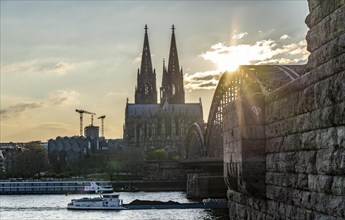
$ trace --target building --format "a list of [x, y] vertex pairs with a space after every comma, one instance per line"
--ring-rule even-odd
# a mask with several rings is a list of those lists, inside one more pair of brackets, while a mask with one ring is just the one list
[[98, 139], [99, 137], [99, 126], [88, 125], [90, 126], [86, 126], [84, 129], [85, 138], [86, 137], [91, 137], [95, 139]]
[[185, 144], [189, 127], [195, 123], [203, 124], [203, 113], [201, 99], [196, 103], [185, 103], [185, 95], [183, 83], [183, 72], [179, 65], [175, 34], [175, 28], [173, 24], [168, 67], [167, 69], [163, 59], [163, 70], [162, 83], [160, 89], [160, 103], [157, 103], [156, 73], [152, 66], [147, 29], [147, 25], [145, 25], [145, 31], [141, 67], [138, 71], [137, 76], [137, 84], [135, 90], [135, 103], [129, 103], [127, 98], [125, 113], [124, 138], [124, 145], [128, 147], [139, 147], [145, 152], [144, 156], [146, 156], [152, 151], [158, 149], [164, 149], [169, 153], [175, 154], [181, 157], [185, 156]]

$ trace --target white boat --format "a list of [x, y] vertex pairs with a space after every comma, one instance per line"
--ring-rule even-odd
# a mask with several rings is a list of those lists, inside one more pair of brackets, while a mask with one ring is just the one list
[[67, 209], [80, 210], [122, 210], [127, 208], [122, 207], [122, 201], [123, 200], [119, 199], [119, 194], [115, 193], [110, 193], [112, 194], [103, 194], [99, 195], [99, 197], [90, 198], [72, 199], [70, 203], [67, 205]]
[[101, 186], [99, 185], [95, 182], [90, 182], [90, 186], [85, 186], [84, 188], [84, 192], [87, 193], [112, 193], [113, 191], [113, 190], [112, 186]]

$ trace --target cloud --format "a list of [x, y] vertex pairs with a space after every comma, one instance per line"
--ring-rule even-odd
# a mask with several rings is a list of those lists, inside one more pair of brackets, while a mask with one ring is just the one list
[[138, 56], [134, 58], [133, 62], [136, 63], [140, 63], [142, 58], [142, 53], [141, 53], [139, 54], [138, 55]]
[[63, 106], [71, 105], [75, 105], [79, 104], [79, 102], [78, 98], [80, 94], [80, 93], [74, 90], [69, 91], [63, 90], [58, 90], [49, 94], [48, 98], [46, 102], [49, 105], [65, 105]]
[[211, 89], [215, 89], [218, 82], [221, 76], [220, 72], [216, 70], [217, 71], [196, 72], [198, 73], [190, 74], [191, 75], [186, 74], [184, 77], [184, 83], [185, 89], [189, 90], [202, 89], [206, 89], [210, 90]]
[[33, 109], [39, 108], [43, 106], [43, 103], [39, 102], [25, 102], [14, 105], [8, 107], [8, 108], [1, 110], [0, 111], [0, 115], [4, 118], [9, 118], [14, 117], [23, 113], [28, 110]]
[[44, 122], [46, 123], [39, 124], [37, 127], [37, 129], [41, 130], [58, 131], [64, 131], [68, 130], [69, 126], [68, 124], [55, 122]]
[[241, 39], [248, 34], [247, 32], [243, 32], [236, 35], [233, 35], [232, 39], [238, 40]]
[[0, 116], [4, 118], [11, 118], [19, 116], [34, 109], [42, 108], [48, 106], [59, 106], [76, 105], [79, 103], [78, 99], [79, 93], [73, 90], [72, 91], [58, 90], [48, 95], [45, 100], [41, 101], [30, 101], [32, 102], [25, 101], [9, 106], [4, 109], [0, 110]]
[[90, 61], [76, 62], [69, 62], [61, 60], [52, 62], [50, 61], [46, 61], [40, 60], [42, 61], [34, 60], [28, 60], [26, 61], [18, 62], [5, 65], [1, 67], [3, 73], [7, 74], [10, 73], [32, 74], [43, 74], [50, 73], [59, 75], [63, 75], [81, 66], [86, 66], [84, 65], [95, 63]]
[[[204, 60], [208, 60], [217, 65], [217, 70], [214, 70], [189, 74], [185, 74], [185, 84], [186, 88], [191, 90], [196, 89], [214, 89], [222, 73], [226, 71], [233, 71], [240, 65], [256, 65], [273, 64], [277, 65], [296, 64], [305, 64], [307, 61], [309, 53], [306, 48], [307, 46], [306, 40], [302, 40], [298, 42], [288, 44], [284, 44], [271, 39], [266, 40], [261, 40], [251, 44], [237, 44], [228, 46], [221, 43], [213, 44], [210, 49], [200, 55]], [[283, 35], [282, 37], [287, 39], [288, 35]]]
[[127, 94], [127, 92], [109, 92], [105, 95], [110, 96], [114, 96], [112, 95], [119, 96], [126, 96]]
[[75, 69], [76, 65], [76, 63], [68, 63], [64, 61], [58, 61], [57, 63], [43, 69], [42, 70], [43, 72], [47, 72], [60, 74], [64, 74], [69, 71]]
[[37, 70], [37, 60], [28, 60], [26, 61], [18, 62], [6, 65], [1, 67], [2, 71], [2, 73], [14, 73], [18, 72], [29, 73], [33, 72]]
[[283, 34], [280, 38], [280, 40], [285, 40], [290, 38], [290, 35], [289, 37], [286, 33], [284, 36]]

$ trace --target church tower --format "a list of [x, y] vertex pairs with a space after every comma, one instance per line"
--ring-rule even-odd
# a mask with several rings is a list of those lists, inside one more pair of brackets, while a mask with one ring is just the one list
[[176, 44], [175, 35], [174, 31], [175, 29], [174, 25], [172, 25], [172, 34], [171, 41], [169, 59], [168, 64], [168, 68], [166, 71], [165, 63], [163, 60], [163, 70], [162, 85], [160, 89], [161, 104], [163, 104], [167, 101], [170, 104], [185, 104], [185, 95], [183, 81], [183, 76], [182, 67], [180, 70]]
[[152, 67], [151, 56], [150, 52], [148, 36], [147, 31], [147, 25], [145, 25], [145, 32], [143, 49], [141, 63], [141, 67], [138, 71], [137, 76], [137, 85], [135, 91], [135, 104], [157, 104], [157, 97], [156, 78], [156, 74]]

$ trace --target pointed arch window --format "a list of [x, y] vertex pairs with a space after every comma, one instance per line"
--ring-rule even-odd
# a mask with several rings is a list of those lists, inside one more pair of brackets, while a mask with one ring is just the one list
[[173, 83], [172, 88], [172, 95], [175, 95], [176, 91], [175, 85]]
[[147, 84], [145, 84], [144, 94], [147, 95], [149, 94], [149, 85]]

